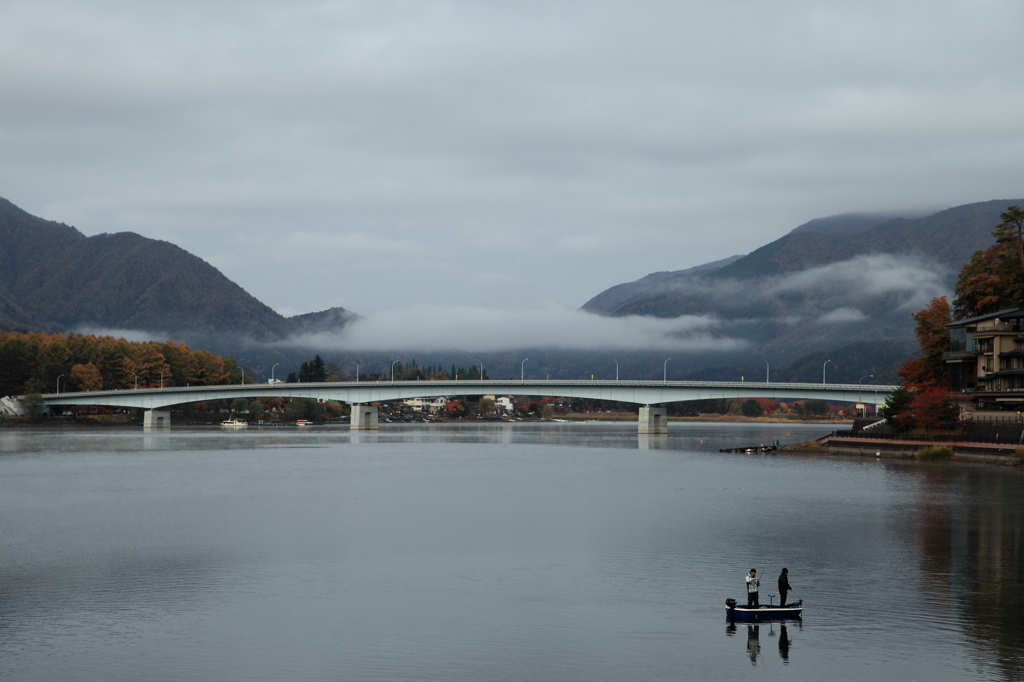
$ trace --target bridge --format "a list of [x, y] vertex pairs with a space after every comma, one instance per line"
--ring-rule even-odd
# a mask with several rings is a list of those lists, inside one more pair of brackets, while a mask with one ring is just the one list
[[377, 408], [369, 403], [439, 396], [513, 395], [571, 397], [623, 402], [640, 405], [639, 433], [666, 433], [667, 429], [666, 403], [713, 399], [769, 398], [775, 400], [819, 399], [837, 402], [862, 402], [866, 396], [871, 403], [880, 404], [898, 386], [878, 385], [755, 382], [575, 380], [447, 380], [443, 381], [394, 381], [250, 384], [185, 387], [152, 388], [48, 394], [42, 396], [47, 406], [113, 406], [145, 409], [145, 426], [170, 426], [170, 413], [162, 410], [171, 406], [208, 401], [268, 397], [303, 398], [344, 402], [352, 406], [351, 429], [377, 429]]

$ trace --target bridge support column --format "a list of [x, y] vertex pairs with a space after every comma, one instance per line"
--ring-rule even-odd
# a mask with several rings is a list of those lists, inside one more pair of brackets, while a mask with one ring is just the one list
[[640, 407], [639, 413], [638, 430], [638, 434], [668, 434], [667, 408], [663, 407], [654, 407], [646, 405]]
[[359, 404], [351, 404], [350, 430], [379, 430], [378, 417], [378, 407], [374, 406]]
[[169, 411], [146, 410], [144, 414], [144, 419], [143, 424], [145, 429], [154, 428], [169, 428], [171, 424], [171, 415]]

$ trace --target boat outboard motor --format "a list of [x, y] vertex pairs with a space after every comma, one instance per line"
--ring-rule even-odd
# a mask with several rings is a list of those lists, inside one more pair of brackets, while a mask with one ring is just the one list
[[735, 599], [729, 597], [725, 602], [729, 610], [729, 617], [730, 621], [735, 621], [735, 608], [737, 603]]

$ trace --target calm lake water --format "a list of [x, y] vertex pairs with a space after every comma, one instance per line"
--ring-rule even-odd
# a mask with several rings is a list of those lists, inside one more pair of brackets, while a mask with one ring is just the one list
[[[638, 439], [634, 424], [545, 424], [387, 427], [377, 434], [353, 435], [345, 429], [271, 430], [172, 429], [168, 432], [8, 429], [0, 432], [0, 679], [7, 680], [853, 680], [1020, 680], [1024, 674], [1024, 476], [1016, 469], [966, 465], [718, 453], [720, 447], [806, 440], [828, 430], [798, 425], [671, 424], [669, 436]], [[802, 623], [728, 627], [724, 598], [743, 598], [743, 578], [752, 566], [763, 576], [762, 601], [784, 565], [806, 610]]]

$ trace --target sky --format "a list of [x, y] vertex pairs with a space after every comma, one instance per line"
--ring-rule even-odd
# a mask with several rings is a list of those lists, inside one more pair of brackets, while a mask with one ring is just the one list
[[[0, 195], [34, 215], [74, 225], [87, 235], [125, 230], [172, 242], [206, 260], [276, 311], [289, 316], [339, 306], [383, 321], [457, 317], [522, 329], [546, 316], [572, 321], [575, 309], [610, 286], [662, 270], [676, 270], [754, 250], [810, 219], [852, 211], [923, 211], [1024, 194], [1024, 4], [1018, 0], [926, 1], [462, 2], [0, 2]], [[689, 320], [686, 329], [705, 329], [706, 321]]]

